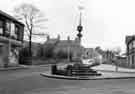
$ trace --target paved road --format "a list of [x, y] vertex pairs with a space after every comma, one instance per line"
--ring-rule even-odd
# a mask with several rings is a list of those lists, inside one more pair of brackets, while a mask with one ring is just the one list
[[127, 79], [119, 80], [121, 79], [109, 80], [71, 80], [53, 79], [51, 79], [40, 76], [40, 73], [49, 69], [46, 67], [36, 67], [38, 68], [33, 68], [27, 69], [17, 70], [0, 72], [0, 94], [135, 94], [135, 79]]

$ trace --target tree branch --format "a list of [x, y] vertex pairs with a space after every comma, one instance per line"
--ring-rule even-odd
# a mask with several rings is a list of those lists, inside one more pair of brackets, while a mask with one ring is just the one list
[[27, 27], [27, 28], [30, 32], [30, 28], [27, 20], [27, 16], [25, 15], [24, 17], [25, 23]]
[[[41, 28], [39, 29], [43, 28], [42, 29], [44, 28], [40, 25], [38, 26], [36, 26], [36, 23], [38, 25], [38, 23], [45, 21], [49, 20], [48, 19], [44, 19], [42, 18], [43, 16], [38, 8], [37, 8], [31, 4], [27, 4], [25, 3], [19, 6], [20, 7], [15, 8], [15, 11], [18, 17], [16, 17], [20, 19], [18, 20], [22, 20], [25, 24], [26, 30], [27, 28], [26, 32], [29, 38], [32, 37], [33, 33], [33, 31], [37, 28]], [[36, 35], [38, 35], [37, 33]], [[40, 37], [40, 34], [39, 35]]]

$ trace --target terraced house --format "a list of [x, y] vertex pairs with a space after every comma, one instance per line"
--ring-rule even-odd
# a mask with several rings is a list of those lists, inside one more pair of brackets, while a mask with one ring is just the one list
[[59, 34], [57, 38], [51, 38], [48, 36], [47, 40], [44, 45], [44, 47], [45, 49], [47, 45], [53, 45], [54, 49], [54, 53], [57, 53], [63, 51], [61, 52], [67, 53], [68, 57], [68, 60], [71, 56], [72, 60], [76, 60], [81, 57], [83, 49], [83, 46], [81, 45], [79, 40], [77, 39], [79, 38], [76, 38], [73, 40], [70, 39], [70, 37], [67, 37], [67, 40], [61, 40]]
[[127, 62], [130, 68], [131, 67], [135, 67], [135, 35], [131, 35], [133, 36], [126, 36], [126, 40], [127, 54]]
[[18, 21], [13, 17], [2, 11], [0, 11], [0, 67], [4, 67], [10, 65], [14, 65], [18, 64], [18, 58], [19, 60], [18, 54], [19, 56], [19, 50], [23, 45], [23, 40], [24, 28], [24, 24]]

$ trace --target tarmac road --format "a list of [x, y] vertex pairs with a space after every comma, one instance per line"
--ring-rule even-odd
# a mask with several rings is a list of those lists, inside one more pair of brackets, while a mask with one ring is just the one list
[[35, 67], [28, 69], [16, 70], [4, 71], [0, 72], [0, 94], [135, 94], [135, 79], [121, 79], [103, 80], [67, 80], [59, 79], [47, 78], [40, 75], [40, 73], [48, 70], [48, 67]]

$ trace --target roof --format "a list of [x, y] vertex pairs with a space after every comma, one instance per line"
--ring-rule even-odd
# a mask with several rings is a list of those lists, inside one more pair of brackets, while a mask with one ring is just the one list
[[126, 36], [126, 41], [125, 39], [126, 44], [127, 44], [133, 40], [135, 40], [135, 35], [130, 35], [132, 36]]
[[45, 42], [45, 44], [54, 44], [59, 40], [57, 39], [53, 38], [55, 39], [50, 39]]
[[115, 57], [123, 59], [124, 59], [128, 58], [125, 56], [115, 55]]
[[[48, 38], [44, 44], [44, 46], [49, 45], [51, 44], [56, 46], [57, 44], [57, 47], [68, 47], [66, 46], [70, 47], [68, 46], [73, 47], [78, 47], [79, 46], [80, 48], [80, 42], [76, 40], [70, 40], [69, 38], [66, 40], [60, 40], [59, 36], [58, 38]], [[82, 45], [81, 48], [84, 48]]]
[[1, 15], [11, 20], [20, 24], [24, 26], [24, 24], [16, 19], [12, 16], [10, 16], [10, 15], [6, 13], [1, 10], [0, 11], [0, 15]]
[[[31, 42], [32, 46], [40, 46], [41, 44], [40, 43], [32, 42], [32, 44]], [[25, 47], [29, 46], [29, 41], [24, 41], [24, 45]]]
[[76, 42], [73, 40], [60, 40], [57, 45], [60, 46], [70, 46], [68, 45], [73, 46], [78, 45], [77, 42]]
[[91, 48], [85, 48], [83, 49], [89, 51], [87, 50], [92, 51], [95, 49]]

